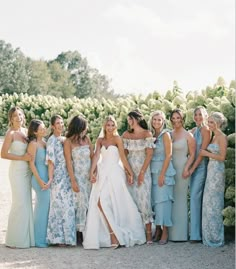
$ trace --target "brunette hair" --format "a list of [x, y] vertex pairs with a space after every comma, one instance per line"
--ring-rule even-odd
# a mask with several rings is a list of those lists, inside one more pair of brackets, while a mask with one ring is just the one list
[[85, 135], [84, 137], [81, 137], [81, 134], [86, 130], [88, 125], [86, 120], [81, 116], [77, 116], [79, 115], [73, 117], [68, 126], [68, 130], [66, 136], [67, 138], [71, 138], [72, 141], [80, 143], [80, 141], [85, 139]]
[[[54, 115], [52, 116], [50, 122], [52, 127], [54, 125], [57, 119], [59, 119], [63, 120], [63, 119], [60, 115], [56, 114], [58, 115]], [[51, 131], [48, 137], [49, 137], [53, 134], [53, 130], [51, 130]]]
[[[137, 109], [134, 110], [128, 113], [128, 116], [133, 119], [137, 120], [138, 125], [143, 128], [143, 129], [148, 130], [148, 125], [142, 113]], [[131, 134], [134, 130], [129, 127], [128, 128], [128, 132], [131, 132]]]
[[180, 108], [175, 108], [177, 109], [172, 110], [170, 114], [170, 120], [172, 123], [172, 117], [174, 113], [176, 113], [181, 117], [182, 121], [182, 125], [184, 125], [184, 115], [182, 111], [183, 110], [178, 109]]
[[40, 125], [44, 123], [40, 120], [36, 119], [32, 119], [29, 125], [28, 130], [28, 138], [29, 142], [35, 140], [36, 138], [35, 132], [37, 132]]

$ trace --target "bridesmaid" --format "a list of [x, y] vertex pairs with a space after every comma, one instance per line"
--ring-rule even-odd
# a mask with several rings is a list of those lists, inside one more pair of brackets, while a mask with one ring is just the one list
[[208, 123], [209, 129], [215, 134], [212, 141], [207, 148], [207, 150], [200, 150], [200, 156], [209, 157], [209, 163], [207, 169], [207, 176], [204, 191], [203, 198], [202, 221], [202, 236], [203, 244], [207, 246], [214, 247], [219, 247], [224, 245], [224, 229], [222, 211], [224, 207], [224, 198], [225, 176], [225, 169], [224, 162], [226, 157], [227, 145], [227, 137], [221, 130], [227, 125], [227, 121], [222, 113], [218, 112], [214, 112], [208, 119]]
[[27, 142], [27, 130], [24, 126], [25, 122], [25, 117], [23, 111], [18, 107], [13, 107], [8, 111], [9, 127], [2, 146], [1, 157], [5, 159], [11, 160], [9, 171], [9, 176], [12, 194], [12, 205], [8, 220], [8, 226], [6, 236], [6, 246], [13, 248], [28, 248], [35, 245], [34, 234], [31, 189], [31, 174], [28, 163], [32, 158], [30, 154], [26, 153], [28, 143]]
[[153, 142], [154, 140], [151, 133], [148, 129], [148, 126], [142, 114], [139, 110], [134, 110], [129, 113], [127, 118], [128, 122], [129, 128], [123, 135], [123, 139], [125, 151], [127, 158], [132, 169], [134, 173], [134, 181], [133, 185], [129, 185], [129, 190], [135, 202], [142, 217], [143, 222], [146, 227], [146, 238], [147, 244], [152, 244], [152, 233], [151, 224], [153, 220], [153, 214], [151, 206], [151, 181], [152, 183], [150, 168], [149, 166], [152, 158], [153, 153], [153, 149], [155, 146]]
[[89, 203], [89, 198], [91, 190], [90, 173], [91, 163], [91, 159], [93, 155], [93, 147], [89, 138], [86, 134], [88, 126], [87, 125], [87, 121], [83, 118], [79, 116], [75, 116], [69, 124], [65, 142], [64, 143], [64, 150], [67, 168], [70, 178], [74, 196], [76, 216], [77, 241], [84, 231], [86, 222], [86, 217], [88, 209]]
[[46, 241], [47, 229], [49, 208], [50, 202], [50, 193], [48, 189], [49, 185], [47, 184], [48, 180], [48, 169], [45, 163], [46, 155], [46, 143], [44, 140], [46, 133], [46, 129], [44, 124], [41, 120], [33, 119], [30, 123], [28, 131], [29, 144], [27, 152], [34, 158], [30, 162], [30, 167], [33, 174], [32, 177], [32, 186], [34, 190], [36, 195], [36, 199], [34, 209], [34, 223], [35, 245], [37, 247], [47, 247], [48, 245]]
[[175, 184], [174, 177], [176, 173], [172, 163], [172, 143], [170, 135], [168, 130], [164, 129], [165, 123], [165, 114], [161, 111], [154, 111], [151, 116], [151, 127], [153, 134], [156, 139], [155, 143], [156, 147], [154, 150], [154, 154], [151, 162], [152, 184], [152, 201], [155, 214], [155, 221], [156, 229], [154, 239], [157, 242], [160, 238], [159, 244], [162, 245], [166, 244], [168, 240], [168, 227], [172, 227], [172, 220], [171, 216], [172, 212], [173, 194], [173, 185]]
[[172, 216], [173, 226], [169, 228], [169, 240], [174, 241], [188, 241], [188, 210], [187, 197], [189, 181], [189, 169], [194, 160], [196, 144], [192, 134], [185, 130], [183, 126], [184, 120], [183, 112], [179, 109], [174, 109], [171, 113], [170, 117], [173, 128], [172, 134], [173, 148], [173, 164], [176, 171], [175, 179], [174, 194], [174, 202], [172, 210]]
[[65, 139], [62, 135], [64, 125], [62, 117], [58, 115], [56, 115], [51, 118], [51, 125], [53, 132], [49, 138], [47, 142], [46, 162], [48, 163], [48, 168], [49, 184], [51, 184], [50, 201], [50, 206], [48, 222], [47, 233], [47, 238], [48, 244], [53, 244], [61, 246], [70, 245], [76, 245], [75, 211], [74, 208], [73, 195], [64, 155], [63, 144]]
[[190, 242], [195, 243], [200, 242], [202, 239], [201, 224], [202, 226], [202, 200], [204, 187], [206, 178], [207, 166], [208, 159], [199, 155], [200, 149], [206, 149], [210, 142], [211, 137], [211, 133], [209, 129], [206, 125], [206, 121], [208, 116], [207, 112], [205, 108], [200, 106], [194, 110], [194, 120], [197, 126], [191, 130], [196, 141], [195, 160], [189, 172], [190, 177], [191, 175], [190, 184]]

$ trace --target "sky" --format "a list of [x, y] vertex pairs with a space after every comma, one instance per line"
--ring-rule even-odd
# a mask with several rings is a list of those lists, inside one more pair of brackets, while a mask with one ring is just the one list
[[51, 60], [55, 58], [62, 52], [78, 50], [82, 56], [87, 58], [89, 65], [97, 69], [111, 80], [111, 85], [115, 92], [120, 94], [137, 93], [146, 93], [157, 91], [164, 93], [173, 86], [175, 80], [185, 93], [191, 90], [200, 90], [215, 84], [219, 76], [223, 77], [228, 85], [235, 77], [235, 0], [229, 0], [163, 0], [48, 0], [0, 0], [0, 38], [15, 48], [19, 47], [24, 54], [36, 60]]

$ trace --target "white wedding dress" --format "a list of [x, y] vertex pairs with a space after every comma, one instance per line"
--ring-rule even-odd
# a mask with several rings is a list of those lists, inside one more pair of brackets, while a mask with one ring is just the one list
[[85, 229], [83, 245], [85, 249], [98, 249], [101, 247], [111, 247], [111, 244], [109, 231], [103, 215], [98, 206], [99, 198], [104, 213], [110, 225], [120, 244], [120, 245], [128, 247], [133, 246], [136, 244], [140, 245], [146, 242], [145, 231], [140, 214], [126, 186], [126, 178], [124, 170], [120, 162], [118, 147], [111, 145], [106, 149], [103, 145], [101, 149], [101, 160], [98, 164], [98, 172], [97, 181], [93, 185], [89, 203], [89, 207]]

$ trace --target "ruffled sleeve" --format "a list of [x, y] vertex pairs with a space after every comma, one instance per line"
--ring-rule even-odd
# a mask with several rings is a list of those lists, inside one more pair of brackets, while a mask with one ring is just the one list
[[54, 165], [55, 163], [55, 150], [54, 146], [55, 140], [54, 136], [51, 136], [47, 142], [46, 151], [46, 157], [45, 164], [48, 165], [48, 161], [51, 161]]
[[155, 148], [155, 143], [154, 145], [155, 138], [151, 137], [147, 137], [149, 138], [141, 139], [123, 139], [124, 148], [130, 151], [135, 151], [144, 150], [146, 148]]

